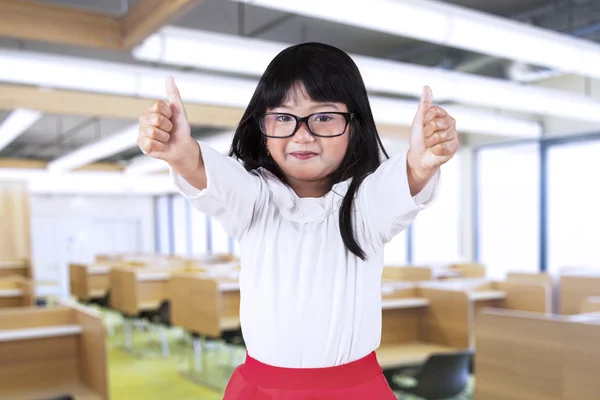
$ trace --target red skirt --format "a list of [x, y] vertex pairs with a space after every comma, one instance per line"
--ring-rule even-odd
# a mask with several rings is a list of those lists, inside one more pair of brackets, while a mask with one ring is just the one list
[[223, 400], [363, 400], [367, 399], [388, 400], [393, 400], [397, 399], [387, 382], [374, 352], [359, 360], [339, 366], [324, 368], [314, 368], [302, 369], [274, 367], [260, 362], [247, 355], [245, 363], [239, 366], [234, 372], [227, 386]]

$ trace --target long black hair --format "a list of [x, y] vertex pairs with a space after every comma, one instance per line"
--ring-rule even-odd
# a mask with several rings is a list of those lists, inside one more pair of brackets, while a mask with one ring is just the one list
[[362, 260], [366, 260], [366, 254], [356, 241], [352, 220], [353, 201], [360, 185], [367, 175], [375, 171], [381, 163], [381, 153], [389, 159], [378, 135], [363, 79], [357, 66], [348, 54], [338, 48], [320, 43], [304, 43], [286, 48], [273, 59], [262, 76], [234, 135], [230, 155], [242, 161], [245, 168], [250, 171], [262, 167], [268, 170], [285, 182], [285, 175], [269, 155], [266, 148], [266, 140], [254, 118], [258, 114], [281, 105], [291, 90], [301, 83], [309, 97], [315, 102], [338, 102], [346, 105], [350, 113], [354, 113], [351, 125], [348, 149], [339, 167], [328, 177], [333, 184], [351, 179], [339, 212], [339, 227], [343, 241], [347, 249]]

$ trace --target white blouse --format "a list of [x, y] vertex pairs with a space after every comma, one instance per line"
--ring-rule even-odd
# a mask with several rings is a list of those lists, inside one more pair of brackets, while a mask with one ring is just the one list
[[363, 181], [354, 200], [354, 221], [357, 241], [368, 257], [366, 262], [345, 250], [338, 224], [339, 208], [350, 181], [337, 184], [321, 198], [299, 198], [294, 191], [265, 169], [249, 172], [235, 159], [220, 154], [206, 144], [200, 143], [207, 176], [207, 188], [201, 191], [193, 187], [171, 169], [171, 175], [178, 190], [195, 208], [219, 221], [229, 235], [239, 242], [241, 254], [240, 290], [241, 296], [240, 313], [241, 327], [249, 355], [264, 363], [279, 367], [312, 368], [335, 366], [360, 359], [378, 348], [381, 335], [381, 279], [383, 264], [384, 244], [410, 225], [420, 210], [430, 205], [436, 196], [439, 178], [438, 173], [417, 196], [411, 197], [407, 179], [406, 152], [383, 162], [378, 169]]

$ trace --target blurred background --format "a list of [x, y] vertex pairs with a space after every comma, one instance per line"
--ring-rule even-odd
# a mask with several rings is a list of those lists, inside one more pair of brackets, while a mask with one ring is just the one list
[[[455, 0], [451, 1], [399, 0], [342, 1], [332, 0], [42, 0], [38, 1], [0, 0], [0, 264], [5, 276], [23, 275], [30, 281], [34, 298], [52, 301], [76, 300], [100, 313], [107, 330], [109, 380], [113, 398], [124, 399], [176, 397], [170, 390], [185, 384], [163, 359], [143, 362], [115, 349], [128, 341], [128, 329], [146, 334], [155, 333], [137, 319], [125, 330], [124, 321], [141, 315], [143, 307], [124, 312], [107, 297], [114, 276], [101, 268], [131, 270], [131, 263], [151, 264], [153, 272], [173, 262], [179, 267], [207, 269], [206, 265], [221, 265], [234, 283], [240, 255], [238, 246], [214, 220], [195, 210], [175, 191], [165, 163], [143, 156], [136, 144], [138, 118], [155, 99], [166, 99], [163, 82], [168, 75], [175, 76], [196, 138], [227, 154], [232, 134], [263, 70], [273, 57], [288, 45], [311, 41], [325, 42], [348, 52], [359, 66], [367, 87], [380, 134], [390, 155], [406, 150], [408, 133], [423, 85], [431, 86], [435, 101], [456, 118], [461, 140], [460, 152], [443, 168], [442, 190], [436, 204], [420, 214], [414, 224], [386, 246], [385, 267], [427, 267], [441, 276], [506, 282], [512, 272], [548, 277], [550, 294], [566, 270], [594, 276], [600, 266], [596, 229], [600, 222], [598, 181], [600, 141], [600, 0]], [[105, 277], [100, 296], [77, 293], [74, 265], [99, 266]], [[220, 398], [205, 380], [176, 398]], [[471, 276], [456, 265], [479, 265], [484, 271]], [[600, 295], [600, 283], [593, 283], [591, 294]], [[488, 393], [480, 399], [535, 397], [494, 397]], [[151, 379], [173, 373], [172, 380]], [[168, 302], [155, 300], [153, 311]]]

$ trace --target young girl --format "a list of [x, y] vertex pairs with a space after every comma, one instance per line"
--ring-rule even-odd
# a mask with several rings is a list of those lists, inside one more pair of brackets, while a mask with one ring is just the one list
[[236, 369], [225, 392], [225, 400], [300, 399], [338, 400], [395, 399], [375, 356], [381, 337], [381, 281], [384, 245], [412, 223], [418, 212], [434, 200], [440, 167], [454, 155], [459, 145], [454, 120], [442, 109], [432, 105], [431, 89], [425, 88], [412, 127], [409, 151], [389, 159], [378, 136], [367, 93], [358, 68], [345, 52], [324, 44], [308, 43], [289, 47], [276, 56], [263, 75], [233, 137], [230, 158], [192, 139], [181, 97], [172, 78], [167, 79], [168, 102], [158, 101], [141, 117], [138, 144], [144, 153], [168, 162], [176, 186], [195, 208], [220, 221], [227, 233], [240, 243], [242, 266], [240, 276], [240, 321], [248, 353], [245, 363]]

